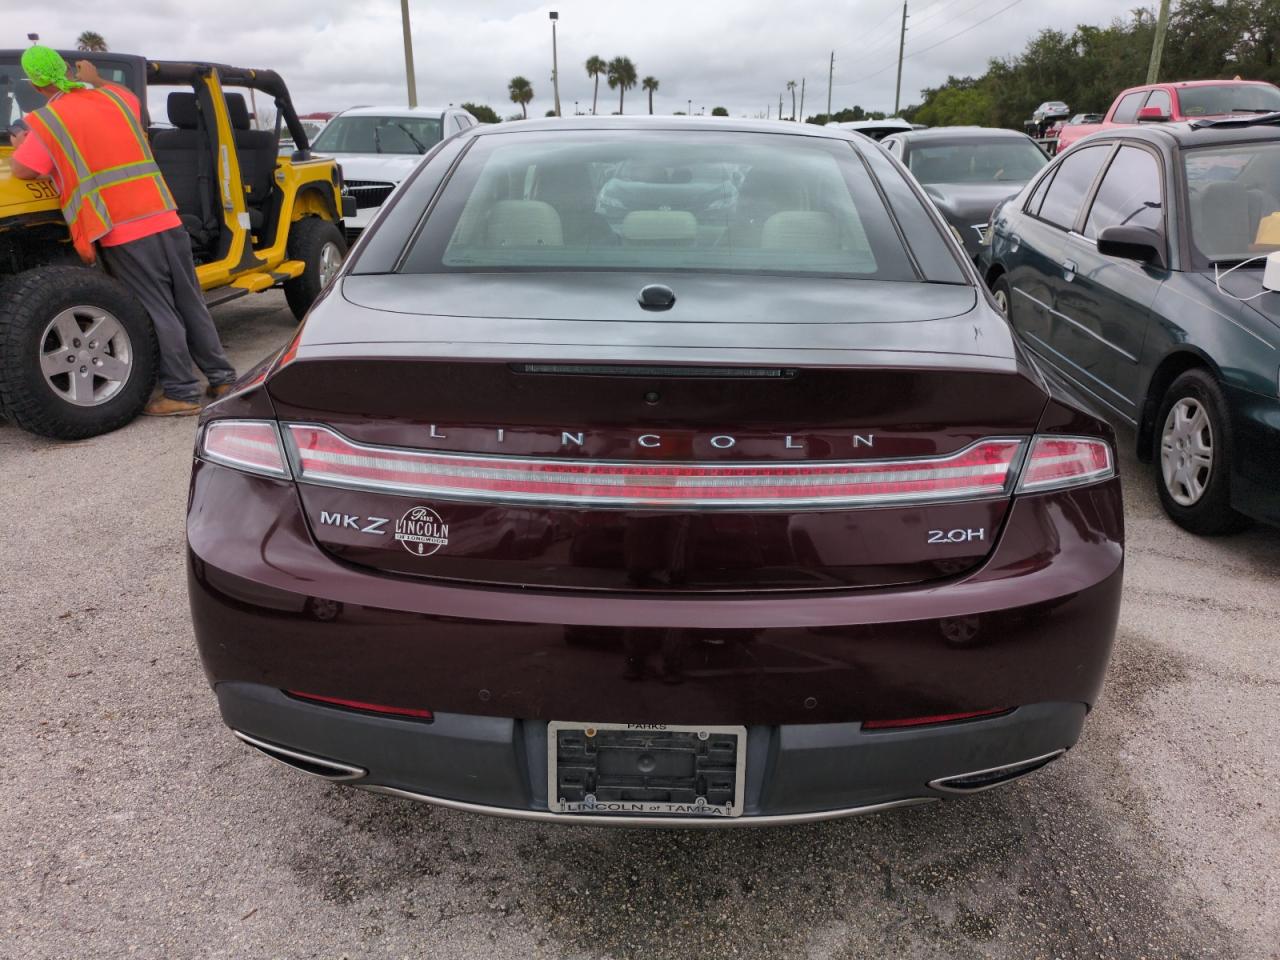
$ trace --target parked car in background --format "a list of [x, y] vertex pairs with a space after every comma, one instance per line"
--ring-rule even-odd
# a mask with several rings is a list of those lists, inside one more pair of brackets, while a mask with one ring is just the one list
[[1112, 128], [1071, 148], [1016, 198], [1002, 205], [993, 216], [991, 245], [981, 258], [986, 278], [1021, 338], [1042, 362], [1135, 431], [1139, 459], [1155, 462], [1156, 488], [1169, 515], [1186, 529], [1206, 535], [1236, 530], [1247, 517], [1280, 524], [1280, 294], [1262, 289], [1263, 257], [1280, 246], [1280, 114], [1153, 126]]
[[836, 123], [832, 125], [837, 128], [857, 132], [878, 141], [894, 133], [907, 132], [916, 129], [923, 129], [923, 125], [915, 124], [897, 117], [876, 120], [872, 119], [856, 121], [848, 121]]
[[967, 252], [976, 259], [992, 211], [997, 204], [1019, 191], [1049, 161], [1044, 152], [1025, 134], [1002, 129], [973, 127], [939, 127], [889, 136], [882, 142], [886, 149], [904, 163], [957, 232]]
[[1070, 109], [1066, 103], [1061, 101], [1048, 101], [1039, 105], [1033, 113], [1029, 121], [1024, 124], [1025, 132], [1030, 136], [1037, 139], [1043, 139], [1051, 127], [1055, 124], [1066, 119], [1070, 114]]
[[[313, 776], [463, 809], [560, 823], [793, 824], [975, 793], [1043, 767], [1074, 744], [1101, 686], [1118, 616], [1123, 566], [1122, 505], [1110, 426], [1041, 375], [918, 187], [879, 146], [835, 128], [714, 118], [618, 116], [479, 126], [445, 142], [402, 185], [288, 347], [202, 415], [188, 509], [189, 593], [198, 645], [224, 719], [243, 741]], [[689, 186], [715, 176], [728, 202], [685, 207]], [[608, 186], [610, 218], [595, 212]]]
[[358, 214], [346, 221], [347, 238], [354, 241], [394, 189], [420, 162], [421, 157], [445, 138], [479, 123], [468, 111], [456, 108], [363, 106], [343, 111], [327, 123], [311, 144], [315, 154], [335, 157], [343, 169], [345, 194], [355, 198]]
[[1209, 117], [1229, 116], [1233, 114], [1259, 114], [1280, 111], [1280, 88], [1267, 82], [1235, 80], [1203, 80], [1153, 84], [1130, 88], [1118, 95], [1102, 120], [1095, 123], [1071, 124], [1064, 128], [1058, 140], [1057, 151], [1061, 152], [1087, 136], [1112, 127], [1146, 123], [1174, 122]]

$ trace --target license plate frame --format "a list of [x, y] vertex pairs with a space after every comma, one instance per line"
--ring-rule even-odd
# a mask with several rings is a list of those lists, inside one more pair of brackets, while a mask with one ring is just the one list
[[[667, 816], [675, 818], [735, 818], [743, 815], [746, 763], [747, 730], [745, 726], [717, 725], [594, 723], [570, 721], [549, 721], [547, 731], [547, 802], [549, 811], [571, 818], [577, 816], [606, 816], [622, 818], [630, 816]], [[714, 803], [700, 796], [692, 802], [676, 802], [651, 799], [596, 798], [591, 793], [579, 801], [560, 796], [559, 777], [561, 733], [581, 733], [584, 737], [592, 738], [602, 733], [623, 735], [640, 740], [650, 733], [658, 749], [679, 749], [687, 753], [684, 743], [691, 736], [707, 743], [709, 749], [723, 750], [723, 744], [731, 739], [735, 746], [731, 767], [720, 761], [711, 770], [720, 779], [732, 772], [733, 790], [728, 802]], [[630, 744], [611, 749], [631, 750]]]

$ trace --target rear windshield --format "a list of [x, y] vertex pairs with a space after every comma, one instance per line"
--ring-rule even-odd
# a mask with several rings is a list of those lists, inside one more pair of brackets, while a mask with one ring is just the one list
[[1027, 182], [1048, 162], [1046, 155], [1030, 140], [1008, 140], [999, 142], [976, 143], [972, 142], [912, 147], [908, 156], [908, 164], [913, 175], [923, 184], [1009, 182]]
[[1266, 113], [1280, 111], [1280, 89], [1270, 85], [1258, 84], [1224, 84], [1184, 88], [1178, 89], [1178, 97], [1182, 115], [1186, 117], [1225, 115], [1233, 113]]
[[405, 261], [405, 272], [584, 270], [748, 272], [840, 276], [894, 280], [918, 279], [866, 166], [849, 143], [797, 136], [698, 131], [596, 131], [500, 135], [479, 138], [463, 159]]
[[335, 118], [322, 129], [312, 144], [312, 150], [322, 153], [354, 153], [423, 154], [442, 139], [440, 118], [401, 116], [349, 116]]

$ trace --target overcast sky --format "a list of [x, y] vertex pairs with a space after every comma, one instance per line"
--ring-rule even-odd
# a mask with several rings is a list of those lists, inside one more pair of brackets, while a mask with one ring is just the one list
[[[901, 0], [649, 0], [564, 0], [541, 4], [520, 0], [410, 1], [419, 103], [438, 105], [473, 101], [492, 105], [504, 116], [518, 109], [506, 96], [507, 79], [521, 73], [536, 90], [529, 115], [540, 115], [552, 106], [550, 9], [558, 9], [562, 110], [589, 109], [593, 90], [582, 66], [589, 55], [632, 57], [641, 77], [652, 74], [660, 81], [654, 112], [726, 106], [733, 115], [755, 115], [776, 104], [788, 81], [806, 79], [805, 114], [826, 110], [828, 56], [835, 49], [834, 109], [860, 104], [869, 109], [892, 109]], [[100, 32], [114, 50], [160, 59], [204, 59], [280, 70], [300, 111], [334, 110], [357, 104], [406, 103], [399, 3], [394, 0], [58, 0], [6, 10], [1, 46], [25, 46], [27, 31], [53, 46], [71, 46], [82, 29]], [[911, 0], [902, 90], [903, 105], [919, 100], [919, 91], [954, 74], [982, 73], [988, 57], [1020, 52], [1028, 38], [1044, 27], [1071, 28], [1078, 22], [1104, 23], [1133, 4], [1102, 0]], [[626, 113], [648, 110], [639, 86], [626, 94]], [[600, 112], [617, 110], [618, 95], [601, 82]]]

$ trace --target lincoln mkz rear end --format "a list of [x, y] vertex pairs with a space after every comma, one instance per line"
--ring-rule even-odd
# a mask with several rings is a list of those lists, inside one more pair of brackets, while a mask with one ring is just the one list
[[190, 598], [199, 648], [225, 721], [238, 737], [278, 760], [325, 779], [474, 811], [571, 823], [708, 825], [791, 822], [878, 810], [980, 791], [1042, 767], [1073, 746], [1102, 685], [1120, 603], [1124, 532], [1112, 437], [1104, 422], [1049, 380], [1021, 351], [943, 223], [890, 156], [853, 135], [794, 125], [597, 118], [481, 127], [441, 144], [403, 187], [287, 348], [206, 412], [199, 433], [188, 516]]

